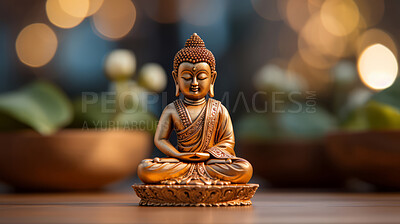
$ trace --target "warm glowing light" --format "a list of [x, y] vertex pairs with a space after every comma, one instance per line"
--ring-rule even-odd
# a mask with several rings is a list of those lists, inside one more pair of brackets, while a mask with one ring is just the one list
[[86, 17], [87, 15], [87, 17], [92, 15], [98, 11], [102, 5], [104, 1], [105, 0], [89, 0], [89, 7]]
[[127, 35], [131, 30], [134, 25], [136, 18], [136, 9], [132, 1], [128, 0], [105, 0], [98, 12], [93, 15], [94, 26], [99, 33], [104, 37], [110, 39], [119, 39]]
[[52, 59], [55, 54], [57, 47], [58, 43], [57, 38], [55, 34], [51, 28], [45, 24], [40, 23], [36, 23], [28, 26], [23, 29], [19, 34], [16, 41], [16, 51], [19, 59], [25, 64], [32, 67], [40, 67], [48, 63]]
[[[315, 48], [311, 47], [306, 47], [300, 46], [299, 51], [299, 53], [302, 59], [309, 65], [315, 68], [320, 69], [326, 69], [332, 66], [336, 63], [338, 59], [336, 57], [328, 56], [323, 54]], [[299, 42], [299, 44], [303, 43], [304, 42]]]
[[341, 57], [345, 49], [345, 44], [346, 40], [345, 37], [340, 37], [333, 35], [324, 28], [321, 18], [318, 13], [312, 15], [312, 16], [302, 30], [300, 34], [301, 37], [304, 37], [308, 44], [315, 47], [319, 51], [324, 54], [337, 57]]
[[325, 69], [319, 69], [312, 66], [307, 66], [304, 60], [299, 53], [295, 53], [291, 58], [288, 64], [287, 69], [288, 71], [296, 73], [300, 78], [304, 80], [306, 85], [305, 85], [309, 90], [313, 90], [318, 91], [319, 94], [323, 95], [330, 91], [328, 87], [332, 82], [332, 78], [329, 74], [329, 70]]
[[319, 13], [315, 13], [307, 22], [307, 23], [300, 32], [298, 42], [298, 47], [299, 53], [305, 62], [310, 65], [316, 68], [320, 69], [324, 69], [328, 68], [336, 63], [339, 57], [341, 57], [345, 51], [346, 41], [343, 37], [339, 37], [332, 34], [326, 30], [322, 23]]
[[286, 6], [286, 20], [290, 27], [296, 31], [300, 31], [306, 23], [310, 17], [310, 12], [308, 8], [308, 4], [307, 0], [288, 0]]
[[324, 0], [308, 0], [308, 8], [310, 12], [311, 14], [312, 12], [312, 14], [317, 12], [318, 11], [319, 11], [322, 6]]
[[351, 0], [326, 0], [322, 6], [321, 11], [321, 16], [322, 22], [326, 29], [333, 34], [339, 36], [344, 36], [349, 34], [354, 31], [358, 24], [360, 19], [359, 11], [357, 5]]
[[89, 0], [58, 0], [61, 7], [63, 11], [64, 11], [68, 14], [75, 17], [82, 18], [86, 16], [88, 12], [89, 6]]
[[360, 55], [364, 49], [373, 44], [379, 43], [385, 46], [391, 50], [396, 57], [397, 57], [398, 51], [397, 52], [397, 47], [391, 35], [384, 31], [379, 29], [370, 29], [366, 31], [358, 38], [357, 43], [357, 49], [358, 55]]
[[365, 85], [372, 89], [381, 90], [390, 87], [394, 82], [397, 76], [398, 70], [398, 64], [396, 58], [392, 52], [388, 48], [381, 44], [375, 44], [365, 49], [361, 55], [358, 60], [358, 66], [359, 74], [361, 79]]
[[278, 10], [278, 0], [267, 0], [269, 1], [261, 0], [251, 0], [252, 5], [254, 10], [256, 11], [258, 15], [265, 19], [273, 21], [278, 21], [282, 19], [282, 18]]
[[48, 18], [52, 24], [61, 28], [72, 28], [78, 25], [83, 21], [84, 17], [76, 17], [69, 14], [64, 11], [61, 7], [58, 0], [47, 0], [46, 5], [46, 11]]

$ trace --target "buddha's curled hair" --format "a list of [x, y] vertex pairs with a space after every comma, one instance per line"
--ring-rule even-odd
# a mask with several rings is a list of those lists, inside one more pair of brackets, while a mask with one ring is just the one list
[[179, 65], [184, 62], [195, 63], [204, 62], [208, 63], [213, 73], [215, 70], [215, 64], [216, 64], [214, 56], [210, 50], [206, 49], [204, 41], [195, 33], [185, 42], [185, 47], [178, 51], [174, 58], [174, 61], [173, 68], [176, 73], [178, 70]]

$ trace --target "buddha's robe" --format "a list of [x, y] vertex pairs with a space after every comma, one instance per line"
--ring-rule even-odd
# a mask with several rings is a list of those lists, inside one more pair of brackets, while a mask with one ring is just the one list
[[212, 184], [218, 181], [222, 181], [239, 184], [240, 183], [246, 183], [250, 180], [253, 170], [251, 164], [247, 161], [235, 156], [234, 147], [235, 142], [232, 124], [228, 111], [219, 101], [210, 98], [195, 120], [191, 122], [187, 109], [183, 102], [179, 99], [173, 102], [184, 128], [180, 130], [175, 129], [178, 141], [177, 150], [181, 152], [208, 152], [211, 156], [209, 160], [204, 162], [184, 162], [174, 158], [167, 158], [145, 159], [139, 164], [138, 171], [139, 178], [145, 183], [151, 184], [164, 183], [169, 180], [182, 184], [187, 184], [194, 180], [201, 180], [206, 184]]

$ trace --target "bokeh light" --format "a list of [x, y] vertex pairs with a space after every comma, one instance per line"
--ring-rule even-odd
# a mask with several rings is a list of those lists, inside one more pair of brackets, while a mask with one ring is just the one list
[[268, 90], [272, 91], [277, 90], [283, 90], [286, 84], [285, 74], [283, 70], [277, 65], [273, 64], [266, 64], [257, 72], [253, 79], [253, 84], [258, 91], [264, 91]]
[[89, 0], [58, 0], [59, 2], [59, 4], [63, 11], [72, 16], [80, 18], [86, 17], [87, 14], [89, 9]]
[[147, 63], [140, 69], [139, 76], [139, 81], [141, 85], [145, 87], [149, 90], [157, 93], [163, 91], [167, 85], [167, 76], [165, 71], [162, 67], [162, 66], [156, 63]]
[[331, 70], [332, 74], [334, 77], [336, 83], [342, 86], [349, 86], [353, 84], [354, 84], [357, 79], [357, 70], [355, 62], [344, 60], [336, 64]]
[[82, 22], [85, 17], [86, 13], [84, 16], [80, 17], [73, 16], [64, 11], [60, 4], [61, 3], [57, 0], [47, 0], [46, 5], [46, 13], [48, 18], [51, 23], [58, 27], [67, 29], [68, 28], [72, 28], [78, 25]]
[[132, 1], [128, 0], [105, 0], [98, 12], [93, 15], [93, 23], [95, 28], [102, 36], [102, 37], [114, 40], [122, 38], [128, 34], [134, 26], [136, 18], [136, 9]]
[[321, 8], [323, 3], [325, 0], [308, 0], [308, 8], [311, 14], [318, 12]]
[[285, 9], [286, 20], [289, 26], [296, 31], [300, 31], [307, 22], [311, 15], [311, 14], [308, 8], [308, 4], [307, 0], [288, 0], [286, 4], [286, 11]]
[[260, 91], [267, 91], [265, 92], [274, 91], [283, 91], [288, 93], [292, 91], [302, 91], [306, 86], [305, 82], [302, 77], [292, 71], [286, 70], [285, 67], [286, 62], [281, 59], [277, 58], [271, 60], [271, 61], [259, 69], [259, 70], [253, 78], [253, 84], [256, 89]]
[[301, 49], [299, 49], [299, 53], [301, 57], [307, 64], [308, 65], [318, 69], [327, 69], [334, 65], [336, 63], [337, 59], [336, 57], [328, 56], [324, 55], [319, 51], [315, 48], [309, 47], [303, 47], [301, 44], [305, 42], [300, 42]]
[[346, 39], [342, 38], [334, 35], [327, 31], [323, 25], [319, 13], [315, 13], [307, 22], [308, 23], [304, 26], [299, 35], [298, 45], [298, 49], [301, 56], [306, 63], [316, 68], [323, 69], [329, 68], [335, 64], [340, 56], [342, 56], [345, 50]]
[[89, 7], [86, 17], [87, 15], [87, 17], [92, 15], [98, 11], [102, 5], [104, 1], [105, 0], [89, 0]]
[[321, 10], [321, 16], [322, 22], [326, 29], [333, 34], [338, 36], [342, 36], [347, 35], [353, 31], [357, 26], [360, 20], [360, 16], [358, 8], [354, 1], [350, 0], [328, 0], [323, 3]]
[[390, 87], [394, 82], [397, 76], [398, 70], [398, 65], [397, 60], [394, 54], [388, 48], [381, 44], [375, 44], [365, 49], [361, 55], [358, 60], [358, 68], [360, 77], [364, 84], [370, 88], [377, 90], [381, 90]]
[[45, 24], [41, 23], [37, 23], [26, 26], [20, 33], [17, 38], [16, 43], [16, 50], [18, 57], [20, 61], [29, 66], [34, 67], [40, 67], [48, 63], [54, 56], [57, 49], [58, 41], [55, 33], [50, 27]]
[[360, 36], [359, 37], [357, 41], [357, 49], [358, 55], [360, 55], [364, 49], [373, 44], [379, 43], [385, 46], [391, 50], [396, 57], [397, 57], [398, 53], [397, 47], [391, 35], [384, 31], [379, 29], [374, 28], [366, 31]]
[[104, 64], [107, 77], [111, 80], [116, 81], [126, 80], [130, 78], [134, 75], [136, 68], [136, 58], [133, 52], [129, 50], [123, 49], [118, 49], [113, 51], [106, 57], [105, 64]]
[[324, 94], [328, 94], [329, 90], [325, 87], [328, 86], [332, 83], [332, 76], [329, 75], [329, 70], [325, 69], [321, 69], [311, 66], [307, 66], [307, 64], [304, 60], [300, 53], [295, 53], [291, 58], [287, 66], [287, 70], [295, 73], [302, 77], [305, 81], [309, 90], [314, 90], [321, 94], [321, 98]]

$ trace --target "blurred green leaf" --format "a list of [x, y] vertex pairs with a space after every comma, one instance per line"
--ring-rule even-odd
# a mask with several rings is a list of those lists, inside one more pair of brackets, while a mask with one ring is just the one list
[[[73, 114], [70, 102], [63, 92], [52, 84], [45, 82], [35, 82], [17, 91], [0, 95], [0, 109], [2, 116], [8, 116], [13, 119], [27, 125], [40, 133], [44, 135], [50, 135], [62, 127], [68, 124], [72, 119]], [[4, 117], [0, 119], [8, 119]]]
[[340, 125], [342, 129], [351, 131], [355, 131], [368, 130], [369, 126], [365, 108], [363, 106], [353, 110]]
[[400, 115], [399, 110], [391, 106], [384, 104], [372, 101], [366, 105], [366, 113], [370, 129], [399, 129], [400, 127]]
[[342, 125], [344, 129], [351, 130], [358, 130], [356, 131], [365, 130], [371, 130], [394, 129], [400, 129], [400, 111], [394, 107], [387, 104], [382, 103], [375, 101], [369, 101], [367, 104], [353, 111], [347, 120]]

